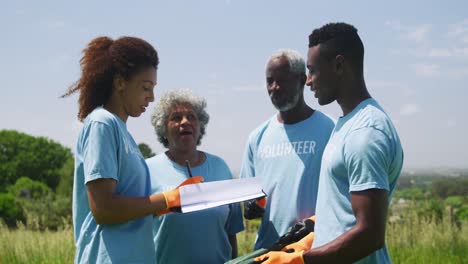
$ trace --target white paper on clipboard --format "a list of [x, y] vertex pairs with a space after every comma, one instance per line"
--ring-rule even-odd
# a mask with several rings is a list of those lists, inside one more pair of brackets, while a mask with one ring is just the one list
[[182, 213], [185, 213], [202, 210], [214, 207], [248, 200], [265, 196], [264, 192], [263, 192], [260, 179], [254, 177], [252, 178], [247, 178], [227, 180], [202, 183], [186, 185], [179, 188], [180, 192], [181, 208]]

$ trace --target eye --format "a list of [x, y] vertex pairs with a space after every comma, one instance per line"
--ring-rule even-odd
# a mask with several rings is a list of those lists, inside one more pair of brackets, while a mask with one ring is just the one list
[[171, 116], [170, 121], [172, 121], [177, 122], [181, 120], [181, 115], [177, 114], [175, 114]]
[[194, 114], [188, 114], [187, 117], [189, 120], [197, 120], [198, 119], [196, 115]]

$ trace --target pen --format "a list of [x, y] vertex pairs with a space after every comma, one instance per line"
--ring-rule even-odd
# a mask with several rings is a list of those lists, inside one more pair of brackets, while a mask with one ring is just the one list
[[190, 162], [187, 160], [185, 160], [186, 166], [188, 173], [189, 177], [192, 177], [191, 167], [190, 166]]

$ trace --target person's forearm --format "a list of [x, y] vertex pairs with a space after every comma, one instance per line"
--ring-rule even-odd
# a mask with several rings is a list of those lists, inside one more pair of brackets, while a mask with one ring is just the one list
[[162, 210], [166, 209], [166, 202], [162, 193], [158, 193], [150, 196], [142, 197], [132, 197], [117, 195], [112, 195], [107, 198], [102, 200], [99, 205], [97, 204], [91, 206], [95, 221], [99, 224], [112, 224], [123, 223], [155, 213]]
[[351, 263], [363, 258], [384, 246], [384, 235], [381, 231], [363, 227], [355, 226], [331, 242], [317, 248], [314, 248], [304, 253], [304, 263]]

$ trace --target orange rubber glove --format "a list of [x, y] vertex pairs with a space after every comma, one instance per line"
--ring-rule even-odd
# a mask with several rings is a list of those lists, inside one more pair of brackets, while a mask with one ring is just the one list
[[282, 249], [282, 251], [290, 253], [293, 252], [306, 251], [310, 249], [312, 245], [314, 238], [314, 232], [311, 232], [303, 238], [297, 242], [289, 244]]
[[264, 197], [260, 198], [260, 199], [256, 201], [256, 204], [262, 208], [265, 208], [267, 202], [266, 197]]
[[163, 194], [166, 201], [166, 209], [156, 213], [159, 216], [172, 212], [170, 209], [172, 208], [179, 207], [181, 206], [180, 197], [180, 193], [179, 188], [182, 186], [192, 184], [196, 184], [201, 182], [205, 179], [201, 176], [196, 176], [188, 178], [184, 181], [178, 186], [175, 189], [161, 193]]
[[296, 252], [292, 253], [288, 253], [279, 251], [271, 251], [254, 259], [255, 263], [274, 264], [304, 264], [303, 255], [303, 251]]

